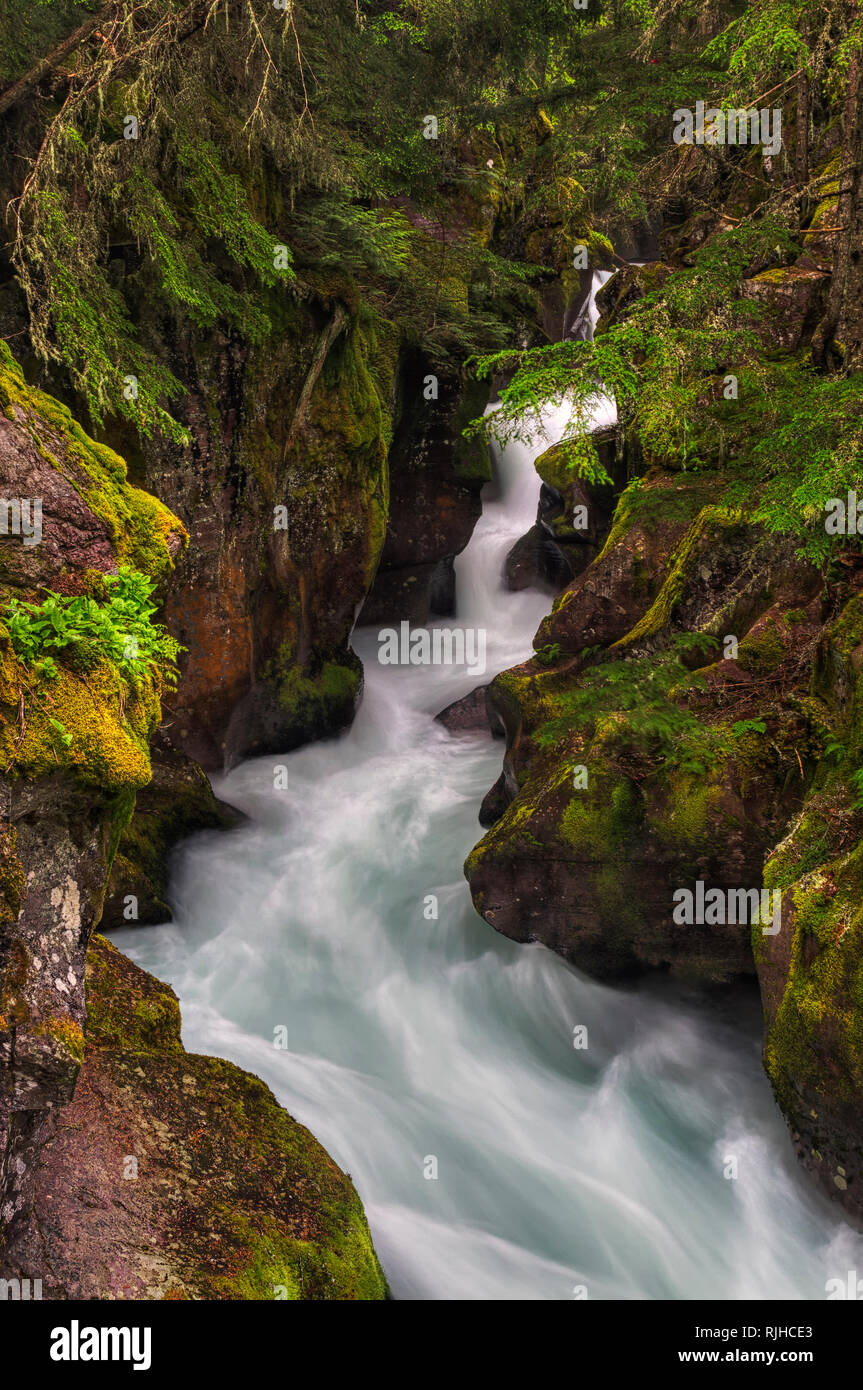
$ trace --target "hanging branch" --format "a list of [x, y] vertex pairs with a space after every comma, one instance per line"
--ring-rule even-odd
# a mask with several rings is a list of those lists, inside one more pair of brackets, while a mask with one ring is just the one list
[[65, 39], [48, 55], [35, 64], [28, 72], [0, 94], [0, 117], [15, 106], [57, 67], [68, 54], [72, 52], [90, 37], [114, 15], [116, 5], [112, 4], [93, 16]]

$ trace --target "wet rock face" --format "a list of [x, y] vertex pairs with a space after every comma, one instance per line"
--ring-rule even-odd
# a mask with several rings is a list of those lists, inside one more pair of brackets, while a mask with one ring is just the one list
[[[450, 616], [454, 609], [453, 560], [468, 542], [481, 512], [480, 489], [492, 476], [486, 444], [463, 440], [461, 432], [469, 420], [482, 414], [489, 394], [483, 383], [466, 386], [457, 378], [438, 378], [420, 355], [410, 354], [400, 363], [398, 418], [389, 460], [390, 495], [387, 531], [374, 583], [360, 614], [359, 625], [390, 624], [406, 619], [421, 627], [433, 616]], [[427, 400], [428, 390], [437, 395]]]
[[437, 715], [436, 719], [452, 732], [459, 732], [479, 730], [489, 732], [489, 719], [486, 706], [487, 685], [481, 685], [467, 695], [449, 705]]
[[103, 930], [167, 922], [173, 914], [167, 900], [170, 851], [188, 835], [207, 830], [225, 830], [242, 823], [243, 814], [217, 799], [202, 769], [169, 743], [161, 730], [153, 741], [151, 782], [137, 793], [133, 817], [122, 832], [111, 867], [100, 925]]
[[[115, 839], [130, 813], [136, 790], [150, 778], [148, 740], [160, 718], [160, 681], [144, 679], [138, 691], [123, 690], [110, 663], [90, 661], [83, 670], [61, 664], [53, 680], [41, 679], [15, 655], [6, 627], [0, 623], [0, 797], [4, 827], [0, 842], [0, 1206], [5, 1222], [14, 1221], [32, 1199], [32, 1180], [40, 1147], [52, 1136], [55, 1115], [71, 1098], [83, 1051], [85, 957], [90, 934], [99, 917]], [[42, 500], [41, 533], [32, 547], [22, 535], [6, 534], [0, 543], [0, 600], [41, 601], [40, 585], [68, 594], [91, 593], [103, 575], [126, 563], [156, 578], [169, 568], [185, 537], [180, 523], [155, 499], [128, 485], [123, 460], [85, 435], [61, 404], [28, 387], [6, 348], [0, 349], [0, 494]], [[65, 732], [69, 747], [57, 740], [57, 725]]]
[[354, 1187], [307, 1130], [283, 1111], [263, 1082], [225, 1061], [185, 1053], [180, 1040], [180, 1011], [173, 991], [133, 965], [102, 937], [93, 938], [87, 969], [87, 1049], [73, 1101], [59, 1115], [53, 1140], [36, 1163], [30, 1202], [16, 1211], [0, 1255], [2, 1277], [42, 1278], [45, 1299], [383, 1299], [388, 1291]]
[[[849, 769], [828, 756], [818, 765], [801, 809], [784, 838], [774, 846], [765, 866], [765, 882], [782, 895], [782, 932], [754, 943], [766, 1025], [764, 1060], [778, 1102], [787, 1119], [799, 1158], [818, 1183], [859, 1225], [863, 1223], [863, 1035], [860, 1025], [860, 1002], [863, 989], [863, 812], [847, 778]], [[849, 583], [840, 586], [818, 645], [810, 695], [812, 718], [859, 750], [863, 696], [859, 675], [863, 666], [863, 600], [859, 573], [852, 572]], [[860, 755], [854, 750], [849, 768], [856, 768]]]
[[798, 1159], [827, 1195], [863, 1228], [863, 1136], [860, 1117], [863, 1104], [863, 1047], [857, 1022], [862, 974], [858, 937], [861, 884], [860, 848], [803, 877], [782, 899], [783, 931], [755, 945], [766, 1026], [764, 1061], [778, 1102], [788, 1122]]
[[285, 320], [278, 356], [213, 336], [204, 342], [165, 344], [165, 350], [179, 356], [188, 393], [180, 408], [193, 440], [187, 449], [144, 448], [146, 484], [184, 519], [194, 541], [170, 588], [165, 620], [187, 649], [169, 737], [177, 747], [207, 770], [221, 770], [245, 756], [292, 747], [346, 727], [353, 716], [360, 680], [347, 646], [355, 617], [374, 575], [383, 542], [387, 511], [387, 456], [391, 437], [398, 344], [393, 326], [372, 315], [351, 319], [342, 308], [305, 303], [278, 310]]
[[743, 283], [743, 294], [764, 310], [763, 324], [756, 322], [755, 331], [759, 333], [765, 345], [772, 350], [794, 351], [809, 338], [824, 310], [830, 278], [828, 274], [816, 268], [795, 265], [789, 267], [765, 271]]
[[555, 542], [554, 532], [539, 521], [512, 548], [505, 559], [504, 576], [507, 587], [513, 592], [533, 586], [553, 592], [559, 592], [572, 577], [571, 567], [562, 550]]
[[[794, 560], [793, 551], [706, 506], [701, 483], [679, 485], [668, 478], [655, 486], [664, 503], [643, 497], [641, 511], [622, 510], [603, 555], [571, 585], [536, 637], [537, 658], [493, 680], [487, 694], [488, 709], [507, 734], [503, 774], [483, 803], [481, 822], [492, 827], [465, 864], [476, 908], [497, 929], [519, 941], [540, 940], [595, 976], [610, 978], [657, 966], [710, 981], [753, 972], [750, 919], [675, 921], [675, 891], [701, 883], [724, 893], [761, 886], [764, 860], [801, 803], [804, 788], [795, 747], [806, 744], [806, 723], [797, 706], [808, 686], [819, 627], [818, 575]], [[698, 684], [689, 683], [683, 664], [667, 679], [676, 634], [705, 633], [707, 647], [687, 660], [698, 668]], [[672, 740], [692, 737], [696, 719], [707, 731], [703, 750], [680, 756]], [[773, 692], [769, 721], [749, 727], [754, 705], [763, 710], [765, 681]], [[737, 659], [715, 657], [728, 633], [737, 634]], [[656, 701], [654, 693], [666, 679], [668, 695]], [[666, 515], [671, 498], [676, 499], [677, 516]]]
[[0, 920], [0, 1209], [3, 1226], [29, 1207], [35, 1159], [42, 1145], [52, 1134], [54, 1113], [71, 1099], [83, 1051], [84, 975], [88, 939], [98, 915], [108, 867], [110, 800], [81, 789], [63, 772], [20, 789], [4, 778], [0, 784], [4, 812], [10, 819], [12, 841], [3, 860], [4, 879], [19, 870], [23, 882], [17, 913]]

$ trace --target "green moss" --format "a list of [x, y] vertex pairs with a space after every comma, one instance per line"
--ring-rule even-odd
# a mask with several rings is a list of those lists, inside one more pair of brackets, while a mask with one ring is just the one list
[[612, 644], [611, 650], [628, 647], [655, 635], [667, 627], [671, 620], [674, 610], [686, 593], [691, 570], [705, 538], [713, 528], [730, 528], [740, 524], [741, 512], [723, 507], [710, 505], [702, 508], [670, 559], [665, 579], [657, 597], [648, 611], [624, 637]]
[[578, 857], [586, 856], [600, 860], [618, 861], [643, 823], [642, 804], [633, 785], [626, 779], [609, 774], [592, 766], [589, 787], [574, 794], [563, 813], [559, 828], [560, 838]]
[[230, 1275], [212, 1280], [212, 1296], [235, 1299], [295, 1301], [304, 1300], [379, 1300], [388, 1297], [386, 1282], [373, 1248], [365, 1217], [357, 1198], [354, 1210], [345, 1209], [339, 1222], [325, 1244], [293, 1238], [285, 1233], [279, 1222], [261, 1214], [252, 1220], [234, 1211], [222, 1210], [219, 1221], [237, 1247], [236, 1268]]
[[[151, 774], [149, 739], [161, 719], [159, 683], [152, 677], [144, 677], [132, 693], [111, 663], [103, 661], [93, 666], [84, 677], [59, 665], [57, 679], [35, 686], [28, 671], [13, 654], [4, 626], [0, 626], [0, 761], [17, 776], [34, 779], [67, 767], [81, 784], [111, 791], [145, 786]], [[68, 747], [64, 746], [53, 719], [72, 736]]]
[[826, 630], [826, 638], [847, 658], [863, 641], [863, 596], [855, 594], [844, 606], [839, 616]]
[[279, 702], [301, 722], [320, 719], [325, 722], [347, 704], [353, 705], [361, 689], [362, 673], [354, 667], [327, 660], [316, 675], [305, 674], [298, 666], [290, 664], [290, 655], [286, 651], [282, 657], [287, 668], [278, 681]]
[[[351, 566], [368, 588], [374, 577], [386, 534], [389, 500], [388, 454], [392, 436], [394, 387], [398, 347], [397, 333], [392, 324], [365, 309], [332, 346], [313, 392], [302, 434], [302, 449], [298, 443], [289, 459], [288, 481], [292, 513], [291, 542], [293, 562], [299, 567], [321, 563], [322, 555], [332, 559], [348, 547], [352, 553]], [[346, 515], [354, 518], [353, 527], [345, 523]]]
[[86, 971], [86, 1019], [85, 1032], [88, 1045], [92, 1047], [121, 1048], [130, 1052], [157, 1052], [161, 1055], [183, 1051], [180, 1039], [181, 1021], [179, 1003], [172, 989], [135, 967], [104, 937], [94, 933], [87, 956]]
[[189, 539], [183, 525], [156, 497], [128, 484], [125, 463], [114, 451], [90, 438], [73, 418], [69, 409], [53, 398], [27, 385], [7, 345], [0, 339], [0, 407], [8, 418], [27, 428], [42, 457], [67, 479], [94, 513], [106, 524], [118, 565], [123, 564], [156, 578], [174, 565], [168, 543], [173, 539], [185, 545]]
[[838, 210], [840, 177], [842, 156], [839, 150], [817, 173], [817, 183], [819, 199], [811, 218], [810, 227], [804, 238], [804, 248], [809, 239], [819, 235], [819, 228], [825, 225], [836, 226], [834, 219]]
[[459, 481], [476, 486], [490, 481], [492, 477], [491, 461], [487, 440], [477, 435], [465, 436], [463, 432], [472, 420], [482, 415], [487, 405], [491, 392], [490, 381], [470, 378], [462, 387], [458, 405], [453, 418], [453, 430], [456, 441], [453, 474]]
[[672, 845], [690, 848], [702, 848], [711, 831], [712, 819], [722, 795], [722, 787], [706, 783], [703, 777], [697, 778], [687, 774], [671, 776], [669, 781], [667, 797], [662, 814], [653, 814], [650, 818], [651, 826], [663, 840]]
[[[831, 1102], [841, 1101], [859, 1105], [863, 1099], [863, 878], [863, 843], [848, 854], [805, 875], [791, 890], [794, 932], [789, 968], [783, 996], [767, 1038], [764, 1063], [782, 1101], [793, 1111], [798, 1104], [801, 1086]], [[760, 941], [753, 941], [756, 952], [765, 950]], [[783, 925], [787, 919], [787, 907], [783, 909]]]
[[764, 885], [770, 888], [787, 889], [834, 855], [838, 844], [839, 832], [828, 817], [826, 800], [817, 796], [811, 796], [788, 835], [775, 848], [767, 861], [764, 871]]
[[[150, 779], [149, 740], [161, 718], [160, 700], [164, 680], [153, 667], [127, 680], [113, 661], [90, 652], [86, 658], [57, 666], [56, 680], [37, 675], [15, 656], [6, 627], [0, 622], [0, 764], [16, 776], [35, 779], [65, 768], [81, 783], [110, 793], [144, 786]], [[63, 404], [26, 385], [22, 371], [0, 340], [0, 407], [18, 427], [27, 429], [43, 459], [65, 476], [94, 514], [106, 522], [118, 566], [129, 564], [152, 580], [172, 566], [171, 548], [187, 536], [180, 522], [156, 498], [127, 484], [125, 463], [116, 453], [88, 437]], [[83, 571], [80, 577], [95, 596], [105, 584], [101, 571]]]
[[[588, 234], [585, 243], [588, 249], [588, 265], [591, 270], [607, 268], [613, 260], [615, 254], [612, 242], [604, 235], [592, 229]], [[576, 246], [580, 243], [576, 241]]]
[[573, 478], [573, 466], [571, 452], [558, 443], [541, 454], [535, 461], [534, 465], [539, 476], [546, 484], [565, 496]]
[[602, 561], [636, 524], [649, 533], [658, 533], [662, 528], [682, 522], [696, 522], [702, 510], [716, 492], [716, 476], [704, 474], [686, 481], [669, 483], [666, 478], [648, 483], [640, 479], [627, 487], [618, 500], [610, 530], [598, 558]]
[[793, 280], [795, 272], [795, 267], [776, 267], [760, 273], [753, 278], [754, 283], [763, 283], [778, 286], [784, 285], [789, 279]]
[[764, 676], [772, 674], [784, 660], [787, 650], [774, 623], [768, 622], [758, 633], [745, 636], [739, 644], [737, 662], [746, 671], [755, 676]]

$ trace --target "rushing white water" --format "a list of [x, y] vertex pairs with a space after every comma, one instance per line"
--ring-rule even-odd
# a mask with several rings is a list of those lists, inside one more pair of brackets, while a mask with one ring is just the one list
[[[375, 632], [363, 631], [353, 641], [366, 669], [366, 692], [354, 726], [343, 738], [239, 766], [216, 790], [251, 816], [236, 832], [195, 836], [177, 855], [172, 880], [173, 924], [114, 934], [122, 950], [178, 989], [187, 1048], [229, 1057], [264, 1078], [292, 1114], [310, 1127], [355, 1182], [365, 1204], [377, 1248], [397, 1298], [569, 1300], [581, 1285], [592, 1299], [721, 1298], [824, 1298], [826, 1280], [863, 1266], [863, 1244], [801, 1176], [760, 1066], [759, 1009], [750, 993], [728, 993], [712, 1004], [698, 991], [651, 984], [626, 992], [590, 982], [540, 946], [519, 947], [498, 935], [474, 914], [460, 865], [481, 832], [476, 819], [480, 799], [500, 770], [501, 745], [480, 734], [449, 734], [431, 715], [476, 683], [451, 668], [380, 666]], [[487, 503], [470, 545], [457, 564], [460, 621], [487, 628], [489, 672], [523, 660], [548, 598], [504, 590], [500, 570], [508, 549], [535, 519], [539, 483], [531, 461], [563, 428], [558, 414], [530, 448], [513, 443], [499, 456], [500, 495]], [[274, 764], [289, 767], [288, 790], [274, 790]], [[573, 1047], [575, 1026], [588, 1026], [588, 1050]], [[289, 1050], [274, 1047], [274, 1029], [288, 1027]], [[438, 898], [438, 920], [424, 915], [429, 894]], [[739, 1176], [724, 1176], [733, 1157]]]

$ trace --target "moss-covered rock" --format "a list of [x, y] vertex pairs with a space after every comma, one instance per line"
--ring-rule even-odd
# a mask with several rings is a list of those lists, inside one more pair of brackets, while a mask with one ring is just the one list
[[[722, 890], [761, 888], [764, 859], [800, 804], [818, 744], [804, 700], [819, 633], [817, 575], [786, 548], [705, 499], [716, 480], [675, 483], [667, 477], [623, 494], [603, 552], [569, 587], [537, 634], [534, 659], [495, 678], [485, 693], [489, 711], [508, 739], [502, 778], [484, 803], [482, 822], [494, 822], [465, 865], [475, 904], [487, 921], [516, 940], [539, 939], [598, 977], [610, 977], [657, 966], [712, 981], [754, 971], [747, 923], [677, 923], [674, 893], [701, 883]], [[736, 661], [724, 647], [729, 634], [739, 643]]]
[[[863, 814], [854, 777], [863, 753], [863, 602], [859, 593], [850, 595], [821, 638], [808, 701], [812, 721], [818, 720], [820, 746], [832, 751], [820, 762], [805, 803], [786, 837], [775, 848], [765, 867], [765, 882], [782, 894], [782, 932], [753, 942], [766, 1020], [764, 1061], [778, 1101], [788, 1121], [800, 1159], [830, 1196], [839, 1202], [859, 1221], [863, 1221], [863, 985]], [[835, 750], [844, 746], [848, 751], [837, 758]]]
[[242, 819], [241, 814], [217, 799], [203, 770], [161, 738], [151, 756], [152, 776], [148, 783], [137, 793], [133, 815], [120, 834], [110, 873], [101, 920], [102, 929], [168, 921], [172, 915], [167, 899], [170, 853], [180, 840], [198, 831], [229, 829]]
[[311, 1135], [281, 1108], [262, 1081], [225, 1061], [185, 1053], [180, 1040], [180, 1011], [173, 991], [132, 964], [105, 939], [95, 935], [88, 954], [86, 1054], [74, 1099], [61, 1114], [53, 1142], [39, 1161], [34, 1183], [34, 1211], [23, 1211], [13, 1224], [0, 1263], [4, 1275], [43, 1277], [43, 1298], [352, 1300], [386, 1298], [387, 1288], [359, 1199], [351, 1183]]
[[[151, 779], [149, 740], [160, 721], [164, 676], [156, 666], [132, 680], [105, 654], [61, 651], [52, 679], [15, 652], [6, 626], [0, 620], [0, 798], [4, 819], [0, 931], [0, 1199], [8, 1216], [29, 1207], [35, 1156], [50, 1138], [57, 1110], [70, 1099], [83, 1055], [84, 959], [91, 930], [100, 917], [109, 867], [138, 790]], [[42, 499], [42, 534], [30, 545], [13, 533], [0, 538], [0, 599], [40, 600], [44, 585], [65, 594], [99, 596], [107, 575], [126, 562], [156, 580], [170, 569], [186, 538], [182, 525], [161, 504], [127, 482], [125, 465], [113, 452], [89, 438], [61, 404], [26, 385], [5, 344], [0, 344], [0, 479], [4, 495]]]
[[772, 352], [794, 352], [810, 335], [823, 313], [830, 276], [820, 269], [797, 264], [767, 270], [744, 282], [742, 290], [744, 296], [766, 311], [764, 319], [756, 323], [754, 331], [760, 334], [765, 350]]
[[20, 587], [51, 583], [62, 574], [94, 570], [111, 571], [123, 564], [157, 578], [170, 569], [189, 538], [181, 522], [157, 498], [129, 484], [125, 462], [115, 451], [89, 437], [62, 403], [27, 384], [6, 343], [0, 341], [0, 473], [5, 495], [41, 499], [42, 539], [30, 547], [16, 540], [14, 563], [9, 538], [4, 539], [1, 578]]

